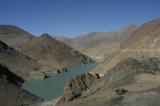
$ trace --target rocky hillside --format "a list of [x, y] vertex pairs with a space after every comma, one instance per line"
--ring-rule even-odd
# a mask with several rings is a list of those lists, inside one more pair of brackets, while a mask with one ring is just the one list
[[120, 40], [122, 45], [124, 43], [125, 41], [126, 40], [127, 40], [134, 31], [135, 31], [140, 27], [138, 25], [130, 24], [122, 28], [119, 32]]
[[155, 19], [157, 20], [153, 20], [144, 24], [133, 33], [121, 47], [122, 51], [123, 51], [127, 52], [125, 53], [130, 55], [127, 56], [125, 54], [125, 57], [131, 56], [135, 58], [143, 58], [154, 57], [158, 57], [158, 58], [160, 57], [159, 53], [160, 47], [159, 48], [160, 40], [160, 19]]
[[[139, 106], [143, 105], [150, 106], [159, 106], [160, 102], [159, 100], [160, 96], [160, 66], [160, 59], [156, 58], [141, 59], [139, 60], [134, 59], [130, 58], [120, 62], [114, 68], [110, 69], [106, 75], [102, 78], [95, 80], [94, 79], [95, 84], [93, 84], [88, 88], [83, 90], [84, 86], [83, 84], [79, 84], [81, 85], [81, 89], [78, 88], [80, 87], [76, 87], [76, 83], [71, 83], [74, 82], [80, 82], [82, 78], [76, 79], [75, 78], [73, 82], [71, 79], [69, 87], [73, 89], [67, 90], [65, 88], [65, 93], [68, 90], [68, 95], [70, 91], [78, 92], [82, 90], [84, 91], [79, 95], [77, 96], [72, 95], [74, 94], [75, 93], [71, 93], [73, 98], [75, 99], [71, 99], [70, 101], [63, 101], [63, 103], [61, 98], [57, 105], [58, 106], [63, 106], [64, 104], [67, 106], [119, 106]], [[83, 80], [83, 82], [88, 82], [87, 80]], [[71, 95], [66, 96], [71, 98]], [[65, 86], [68, 88], [68, 85]]]
[[34, 60], [29, 57], [26, 56], [14, 49], [10, 47], [6, 44], [0, 41], [0, 64], [2, 64], [7, 67], [15, 73], [25, 79], [29, 79], [33, 78], [34, 74], [41, 74], [37, 71], [40, 70], [40, 65]]
[[157, 46], [159, 42], [160, 36], [159, 37], [160, 31], [160, 19], [155, 19], [157, 20], [153, 20], [144, 24], [139, 28], [128, 38], [126, 42], [122, 45], [121, 46], [122, 50], [123, 48], [138, 49], [156, 49]]
[[56, 69], [69, 67], [77, 65], [87, 64], [88, 63], [93, 62], [93, 60], [87, 56], [84, 55], [77, 51], [76, 51], [70, 47], [63, 43], [53, 38], [49, 35], [48, 34], [44, 34], [40, 36], [33, 39], [29, 42], [20, 47], [19, 50], [25, 54], [26, 55], [30, 57], [35, 60], [43, 66], [51, 70], [52, 69]]
[[29, 33], [25, 31], [24, 30], [12, 25], [0, 25], [0, 40], [4, 42], [10, 46], [13, 47], [17, 48], [18, 47], [24, 44], [33, 38], [33, 36]]
[[135, 58], [140, 59], [152, 57], [156, 57], [158, 58], [160, 57], [159, 53], [160, 47], [159, 48], [160, 40], [160, 19], [156, 19], [146, 23], [141, 26], [134, 32], [130, 35], [130, 36], [120, 47], [119, 53], [118, 53], [114, 56], [108, 61], [108, 60], [106, 61], [95, 69], [94, 70], [94, 71], [102, 73], [106, 73], [108, 69], [112, 68], [114, 66], [119, 62], [125, 59], [130, 58]]
[[0, 106], [27, 106], [25, 105], [30, 106], [39, 106], [42, 102], [43, 100], [40, 98], [30, 93], [29, 92], [22, 89], [21, 86], [23, 84], [24, 80], [13, 73], [5, 67], [1, 65], [0, 66], [0, 86], [1, 84], [0, 91]]

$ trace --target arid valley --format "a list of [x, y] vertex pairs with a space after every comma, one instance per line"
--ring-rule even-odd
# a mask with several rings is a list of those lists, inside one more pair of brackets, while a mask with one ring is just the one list
[[[146, 12], [147, 6], [151, 6], [150, 2], [145, 3], [141, 1], [139, 5], [145, 10], [138, 11], [134, 10], [134, 14], [131, 19], [135, 19], [133, 22], [129, 20], [131, 16], [127, 14], [127, 9], [132, 10], [132, 5], [135, 5], [137, 2], [125, 4], [121, 3], [116, 5], [124, 7], [126, 14], [122, 8], [116, 11], [121, 11], [122, 15], [113, 10], [111, 14], [108, 9], [113, 9], [116, 2], [107, 2], [100, 0], [102, 2], [87, 0], [87, 2], [81, 1], [74, 2], [70, 0], [67, 2], [59, 2], [55, 0], [54, 2], [37, 2], [27, 1], [18, 3], [20, 2], [15, 3], [11, 6], [13, 10], [11, 13], [15, 11], [19, 11], [18, 16], [24, 16], [32, 21], [35, 18], [34, 22], [26, 21], [22, 21], [20, 17], [16, 18], [12, 17], [7, 20], [9, 18], [0, 18], [0, 106], [160, 106], [160, 17], [153, 11], [153, 18], [145, 18], [143, 17], [152, 16], [147, 14], [152, 13], [151, 10]], [[108, 14], [115, 16], [120, 16], [118, 20], [114, 21], [110, 18], [106, 18], [105, 21], [100, 16], [109, 17]], [[23, 11], [32, 16], [19, 14]], [[29, 11], [25, 6], [30, 6], [33, 11]], [[109, 13], [103, 16], [105, 11], [101, 11], [106, 9]], [[119, 30], [107, 30], [112, 27]], [[99, 26], [100, 19], [104, 23]], [[31, 29], [26, 26], [28, 25], [34, 26]], [[53, 18], [52, 22], [50, 22], [48, 17]], [[125, 13], [127, 18], [121, 18]], [[39, 18], [42, 14], [42, 13], [47, 15]], [[45, 26], [38, 26], [41, 22]], [[62, 12], [64, 17], [59, 13], [56, 12]], [[142, 11], [146, 13], [139, 15]], [[156, 9], [157, 4], [153, 3]], [[84, 14], [81, 17], [77, 14]], [[82, 11], [81, 9], [85, 9], [87, 11]], [[58, 7], [62, 5], [62, 9]], [[9, 21], [13, 18], [13, 22]], [[20, 8], [21, 5], [25, 7]], [[8, 2], [4, 2], [5, 5]], [[74, 3], [77, 6], [73, 6]], [[102, 27], [104, 25], [106, 29]], [[51, 15], [53, 11], [53, 16]]]

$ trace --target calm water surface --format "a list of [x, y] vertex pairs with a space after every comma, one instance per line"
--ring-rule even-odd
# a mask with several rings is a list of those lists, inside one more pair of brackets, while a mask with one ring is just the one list
[[87, 64], [82, 66], [74, 67], [76, 68], [71, 68], [70, 71], [66, 72], [67, 73], [55, 74], [49, 74], [50, 78], [44, 80], [42, 79], [34, 80], [30, 81], [26, 81], [23, 85], [23, 88], [36, 95], [40, 97], [44, 98], [44, 100], [50, 100], [55, 98], [63, 94], [63, 90], [66, 83], [66, 82], [70, 80], [70, 78], [71, 78], [76, 75], [80, 75], [88, 72], [98, 64], [99, 63], [93, 63], [91, 64]]

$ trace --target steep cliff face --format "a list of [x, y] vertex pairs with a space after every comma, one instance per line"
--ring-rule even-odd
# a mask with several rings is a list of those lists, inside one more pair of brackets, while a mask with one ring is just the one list
[[22, 89], [21, 86], [23, 84], [24, 80], [16, 75], [10, 71], [5, 67], [4, 68], [1, 64], [0, 66], [0, 106], [39, 106], [43, 100], [40, 98], [30, 93], [29, 92]]
[[78, 98], [82, 95], [83, 91], [87, 90], [89, 88], [97, 81], [98, 77], [96, 75], [89, 73], [87, 74], [85, 74], [74, 77], [70, 79], [70, 80], [66, 85], [64, 89], [64, 94], [58, 102], [57, 104], [64, 104], [62, 103], [73, 101], [73, 100]]

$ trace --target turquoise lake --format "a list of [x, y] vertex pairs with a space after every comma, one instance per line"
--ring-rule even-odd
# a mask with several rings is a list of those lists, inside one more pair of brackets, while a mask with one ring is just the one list
[[43, 80], [45, 79], [39, 79], [30, 81], [26, 81], [23, 85], [23, 88], [36, 95], [43, 98], [45, 100], [50, 100], [55, 98], [63, 94], [63, 90], [66, 83], [68, 81], [74, 76], [83, 74], [87, 73], [99, 63], [90, 63], [92, 64], [88, 64], [81, 66], [77, 66], [79, 67], [72, 68], [67, 72], [62, 73], [58, 74], [46, 74], [50, 76], [50, 78]]

